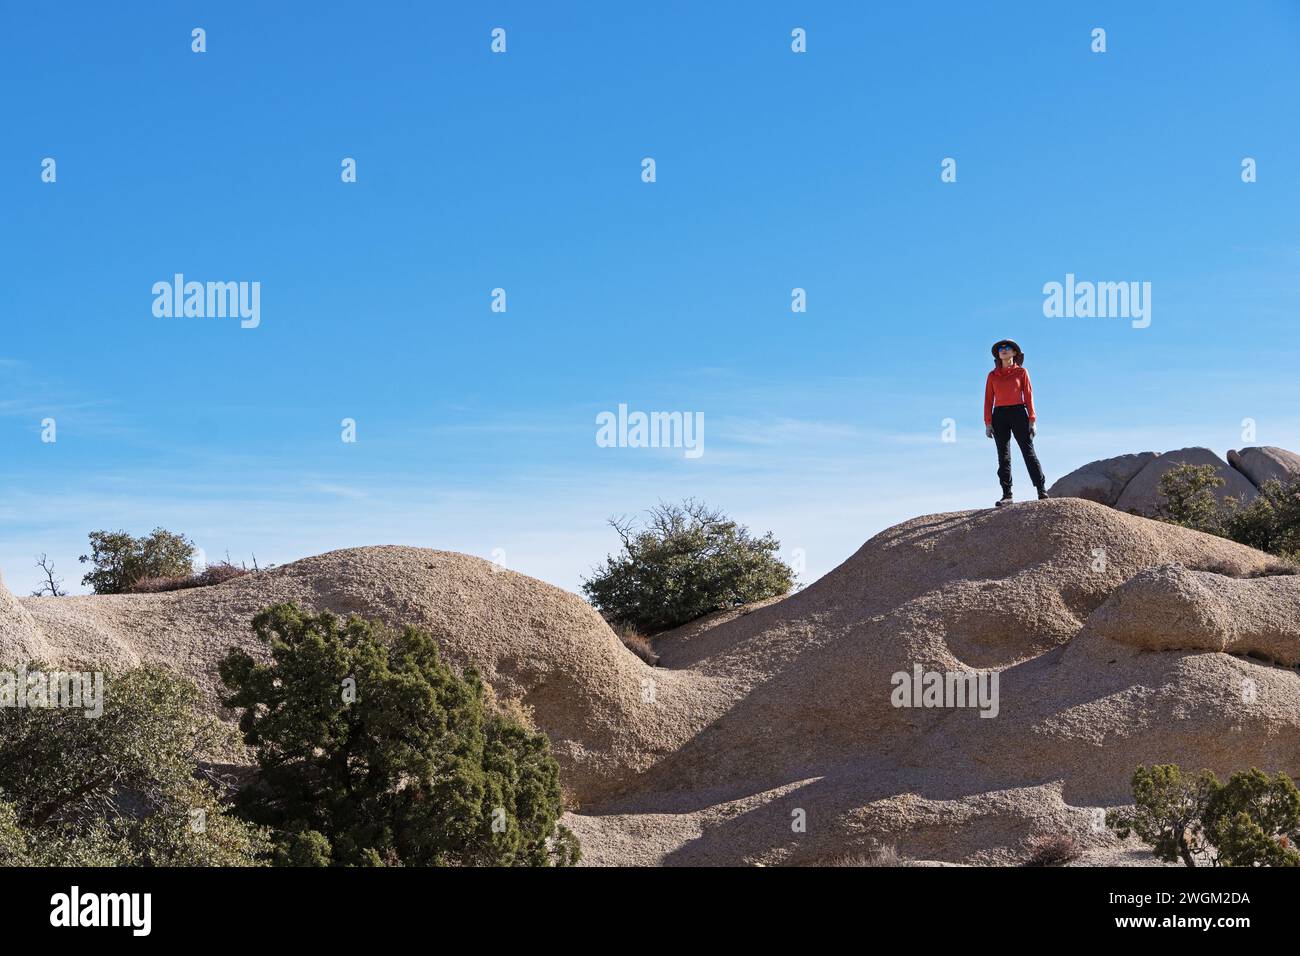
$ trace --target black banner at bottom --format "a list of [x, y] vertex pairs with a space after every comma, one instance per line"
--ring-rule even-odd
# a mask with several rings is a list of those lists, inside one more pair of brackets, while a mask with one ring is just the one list
[[728, 933], [788, 922], [801, 932], [919, 929], [929, 944], [951, 937], [969, 942], [972, 928], [998, 922], [1001, 931], [1055, 931], [1070, 940], [1098, 935], [1185, 939], [1194, 933], [1228, 944], [1255, 930], [1279, 932], [1292, 923], [1293, 876], [1272, 869], [1102, 868], [902, 868], [604, 869], [541, 870], [317, 869], [178, 870], [174, 869], [0, 869], [0, 906], [9, 943], [32, 936], [77, 934], [81, 944], [93, 937], [124, 943], [196, 941], [196, 930], [214, 938], [254, 931], [259, 945], [276, 941], [346, 943], [446, 921], [449, 930], [481, 932], [494, 943], [529, 934], [608, 932], [607, 940], [625, 940], [640, 933], [634, 928], [701, 919], [723, 922]]

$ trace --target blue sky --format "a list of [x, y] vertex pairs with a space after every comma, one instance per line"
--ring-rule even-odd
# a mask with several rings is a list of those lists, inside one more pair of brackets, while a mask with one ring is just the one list
[[[31, 590], [42, 551], [75, 586], [88, 530], [164, 526], [190, 535], [209, 556], [280, 563], [341, 546], [402, 543], [475, 553], [570, 589], [618, 542], [604, 520], [693, 494], [806, 554], [805, 582], [827, 572], [881, 528], [917, 514], [989, 505], [997, 495], [994, 453], [979, 420], [990, 342], [1011, 335], [1024, 346], [1039, 405], [1039, 452], [1050, 481], [1093, 457], [1185, 446], [1300, 445], [1297, 327], [1300, 275], [1297, 92], [1300, 87], [1300, 4], [1290, 2], [1109, 4], [557, 3], [292, 5], [145, 3], [7, 8], [0, 46], [6, 120], [1, 152], [0, 569], [12, 591]], [[1069, 273], [1082, 279], [1152, 283], [1152, 325], [1135, 330], [1125, 318], [1044, 318], [1042, 286]], [[193, 280], [261, 282], [261, 322], [154, 316], [152, 286], [178, 272]], [[596, 447], [595, 416], [618, 408], [703, 412], [706, 451]], [[357, 159], [358, 182], [340, 183], [342, 158]], [[790, 312], [793, 287], [807, 289], [808, 312]], [[489, 51], [492, 28], [507, 30], [507, 53]], [[939, 181], [944, 157], [957, 159], [957, 183]], [[1241, 182], [1242, 158], [1257, 160], [1258, 182]], [[793, 28], [807, 29], [807, 53], [790, 51]], [[40, 441], [44, 417], [57, 419], [58, 442]], [[191, 52], [192, 28], [207, 30], [207, 53]], [[1090, 51], [1092, 28], [1107, 30], [1107, 52]], [[357, 420], [357, 442], [340, 441], [342, 418]], [[641, 182], [642, 158], [656, 159], [657, 182]], [[57, 160], [57, 182], [41, 182], [43, 158]], [[489, 309], [496, 287], [507, 290], [507, 313]], [[957, 421], [957, 442], [941, 441], [945, 418]], [[1242, 441], [1242, 419], [1258, 422], [1255, 441]], [[1031, 491], [1017, 455], [1017, 492]]]

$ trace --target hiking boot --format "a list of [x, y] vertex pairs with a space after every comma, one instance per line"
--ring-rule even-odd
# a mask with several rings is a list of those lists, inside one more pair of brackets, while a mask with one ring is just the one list
[[1037, 496], [1039, 500], [1045, 500], [1049, 498], [1049, 495], [1044, 485], [1037, 488]]
[[1013, 503], [1013, 498], [1011, 492], [1005, 492], [1002, 498], [995, 503], [995, 507], [1001, 507]]

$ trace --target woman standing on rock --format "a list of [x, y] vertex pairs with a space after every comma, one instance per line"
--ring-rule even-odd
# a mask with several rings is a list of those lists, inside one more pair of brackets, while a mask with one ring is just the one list
[[1037, 490], [1039, 499], [1046, 499], [1045, 478], [1033, 445], [1033, 439], [1036, 433], [1036, 417], [1030, 378], [1023, 364], [1025, 355], [1013, 340], [1001, 340], [992, 346], [994, 366], [986, 381], [984, 415], [987, 437], [995, 439], [999, 460], [998, 475], [1004, 495], [995, 505], [1000, 507], [1012, 502], [1012, 488], [1010, 438], [1014, 434], [1030, 476]]

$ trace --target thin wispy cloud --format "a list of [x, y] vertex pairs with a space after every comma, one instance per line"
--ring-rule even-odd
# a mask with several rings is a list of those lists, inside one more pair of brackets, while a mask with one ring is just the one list
[[363, 500], [370, 497], [369, 493], [363, 490], [340, 485], [322, 482], [311, 482], [306, 486], [314, 491], [324, 494], [352, 500]]

